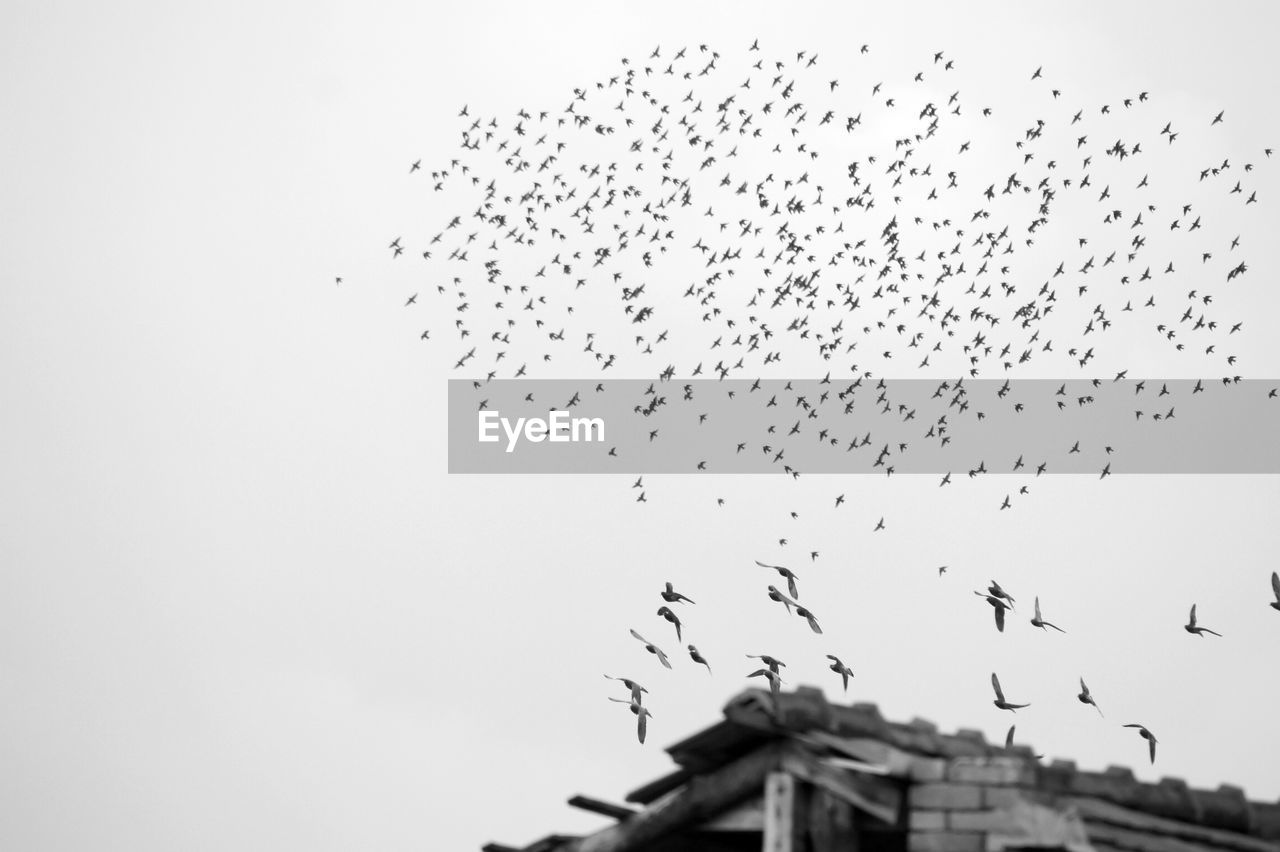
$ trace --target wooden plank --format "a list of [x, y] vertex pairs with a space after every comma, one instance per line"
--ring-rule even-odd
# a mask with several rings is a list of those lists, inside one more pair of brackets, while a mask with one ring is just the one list
[[794, 777], [786, 772], [770, 772], [765, 780], [764, 797], [764, 826], [762, 852], [798, 852], [794, 843], [796, 828], [796, 782]]
[[1084, 819], [1091, 824], [1100, 822], [1149, 834], [1160, 834], [1245, 852], [1275, 852], [1277, 844], [1266, 840], [1233, 832], [1186, 823], [1129, 809], [1113, 803], [1091, 798], [1072, 797], [1062, 800], [1065, 805], [1073, 805]]
[[581, 795], [576, 795], [568, 800], [568, 804], [572, 807], [610, 817], [619, 820], [627, 819], [637, 813], [635, 809], [602, 801]]
[[890, 825], [898, 826], [902, 810], [902, 793], [897, 784], [886, 778], [859, 777], [826, 765], [805, 751], [792, 748], [782, 758], [782, 768], [802, 780], [826, 790], [860, 810]]
[[756, 796], [712, 818], [698, 827], [698, 831], [721, 832], [729, 831], [736, 832], [764, 832], [764, 804], [762, 796]]
[[779, 744], [769, 744], [708, 774], [692, 777], [684, 787], [673, 791], [643, 811], [618, 824], [577, 840], [568, 846], [569, 852], [622, 852], [629, 849], [638, 849], [673, 831], [695, 826], [760, 792], [767, 774], [780, 768], [783, 747]]
[[811, 788], [807, 810], [806, 828], [808, 847], [811, 852], [833, 852], [832, 841], [832, 801], [839, 801], [823, 788]]

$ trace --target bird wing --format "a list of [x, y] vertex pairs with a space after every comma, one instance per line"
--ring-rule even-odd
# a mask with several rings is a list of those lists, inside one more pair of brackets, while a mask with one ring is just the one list
[[664, 667], [671, 669], [672, 667], [665, 653], [654, 644], [653, 648], [657, 656]]
[[633, 637], [645, 644], [648, 645], [652, 644], [634, 629], [630, 629], [630, 632]]
[[1273, 571], [1271, 575], [1271, 583], [1273, 591], [1278, 601], [1280, 601], [1280, 573]]
[[996, 606], [994, 609], [995, 622], [999, 632], [1004, 632], [1005, 612], [1003, 606]]
[[1196, 604], [1193, 604], [1190, 611], [1190, 618], [1189, 625], [1193, 627], [1196, 626]]
[[993, 672], [991, 676], [991, 682], [996, 696], [999, 701], [1004, 702], [1005, 698], [999, 681], [997, 675]]
[[1012, 748], [1014, 740], [1014, 733], [1016, 726], [1011, 726], [1007, 733], [1005, 741], [1005, 748]]
[[1156, 742], [1154, 738], [1149, 738], [1149, 748], [1150, 760], [1153, 765], [1154, 763], [1156, 751]]
[[1082, 693], [1086, 696], [1090, 694], [1087, 686], [1083, 680], [1083, 678], [1080, 678], [1080, 684]]
[[1036, 621], [1041, 621], [1042, 617], [1037, 595], [1034, 602], [1034, 611]]
[[639, 741], [642, 745], [645, 741], [647, 729], [647, 722], [648, 712], [641, 712], [636, 715], [638, 715], [637, 733]]

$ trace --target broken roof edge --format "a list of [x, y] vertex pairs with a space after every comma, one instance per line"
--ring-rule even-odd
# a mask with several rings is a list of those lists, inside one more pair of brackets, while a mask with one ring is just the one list
[[[775, 696], [767, 690], [749, 687], [723, 705], [723, 719], [667, 747], [666, 751], [679, 768], [674, 772], [633, 791], [626, 800], [644, 804], [687, 781], [689, 777], [719, 765], [774, 738], [817, 733], [836, 738], [874, 740], [894, 750], [886, 756], [882, 749], [877, 755], [894, 775], [912, 776], [911, 759], [1018, 758], [1035, 773], [1024, 784], [1059, 796], [1097, 799], [1164, 819], [1269, 840], [1280, 840], [1280, 804], [1248, 799], [1241, 787], [1224, 784], [1215, 789], [1194, 789], [1181, 779], [1167, 777], [1153, 783], [1138, 781], [1129, 768], [1112, 766], [1103, 771], [1079, 770], [1073, 760], [1057, 760], [1043, 765], [1029, 746], [988, 743], [982, 731], [963, 729], [943, 735], [933, 723], [917, 718], [908, 723], [889, 722], [874, 703], [831, 704], [819, 688], [802, 686]], [[864, 752], [852, 756], [865, 760], [872, 756]]]

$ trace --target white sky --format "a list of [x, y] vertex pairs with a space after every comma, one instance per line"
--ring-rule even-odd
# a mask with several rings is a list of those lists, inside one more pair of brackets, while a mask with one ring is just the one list
[[[996, 668], [1011, 696], [1035, 703], [1017, 718], [1020, 740], [1089, 768], [1130, 765], [1145, 779], [1178, 775], [1197, 785], [1242, 784], [1254, 799], [1280, 797], [1276, 711], [1280, 616], [1265, 606], [1280, 535], [1276, 477], [1149, 477], [1045, 481], [1014, 521], [986, 510], [1008, 487], [997, 481], [972, 486], [975, 501], [922, 502], [931, 480], [820, 481], [801, 491], [771, 479], [654, 479], [641, 515], [625, 482], [610, 478], [448, 478], [442, 405], [452, 350], [424, 348], [402, 306], [407, 281], [381, 249], [424, 205], [405, 188], [408, 162], [448, 155], [462, 102], [492, 113], [563, 104], [570, 90], [655, 46], [763, 44], [836, 56], [861, 44], [921, 66], [939, 49], [987, 79], [1023, 81], [1038, 64], [1098, 97], [1145, 88], [1192, 116], [1226, 109], [1232, 143], [1254, 151], [1280, 142], [1273, 99], [1275, 12], [1270, 4], [1080, 3], [1070, 15], [1027, 4], [786, 4], [465, 4], [116, 4], [8, 2], [0, 12], [0, 400], [0, 847], [29, 850], [465, 849], [601, 824], [562, 805], [575, 792], [615, 799], [668, 768], [661, 747], [715, 720], [724, 701], [747, 685], [745, 652], [769, 652], [788, 660], [790, 681], [835, 687], [821, 654], [840, 653], [857, 673], [848, 699], [877, 701], [890, 719], [920, 717], [1002, 738], [1010, 718], [991, 707], [987, 675]], [[797, 567], [827, 631], [820, 643], [772, 609], [752, 559], [775, 557], [780, 536], [823, 558]], [[717, 670], [661, 672], [626, 631], [667, 638], [655, 594], [667, 578], [699, 602], [688, 632]], [[1249, 377], [1280, 376], [1273, 333], [1275, 252], [1261, 239], [1248, 245]], [[1021, 621], [1000, 637], [970, 590], [994, 577], [1021, 599], [1037, 595], [1070, 636], [1040, 635]], [[640, 747], [601, 673], [635, 676], [653, 692], [648, 746]], [[1198, 641], [1180, 631], [1190, 601], [1226, 639]], [[1160, 738], [1160, 761], [1152, 768], [1126, 721], [1146, 723]], [[1104, 722], [1073, 700], [1082, 674], [1108, 717]], [[851, 504], [835, 515], [828, 495], [843, 492]]]

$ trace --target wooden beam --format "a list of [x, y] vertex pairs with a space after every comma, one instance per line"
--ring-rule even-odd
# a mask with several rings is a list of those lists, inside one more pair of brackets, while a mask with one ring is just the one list
[[569, 845], [568, 852], [619, 852], [640, 848], [673, 831], [693, 827], [761, 791], [766, 775], [780, 768], [783, 751], [782, 744], [769, 744], [710, 773], [691, 778], [688, 783], [625, 821], [578, 840]]
[[568, 800], [568, 804], [572, 807], [610, 817], [619, 820], [623, 820], [637, 813], [635, 809], [602, 801], [581, 795], [576, 795]]
[[770, 772], [765, 781], [764, 800], [765, 804], [764, 813], [763, 852], [800, 852], [794, 842], [797, 831], [797, 784], [794, 776], [787, 772]]
[[890, 825], [898, 825], [902, 810], [902, 794], [896, 783], [884, 778], [859, 778], [844, 771], [822, 764], [816, 757], [800, 748], [791, 747], [782, 758], [782, 768], [798, 778], [823, 789], [863, 811]]

